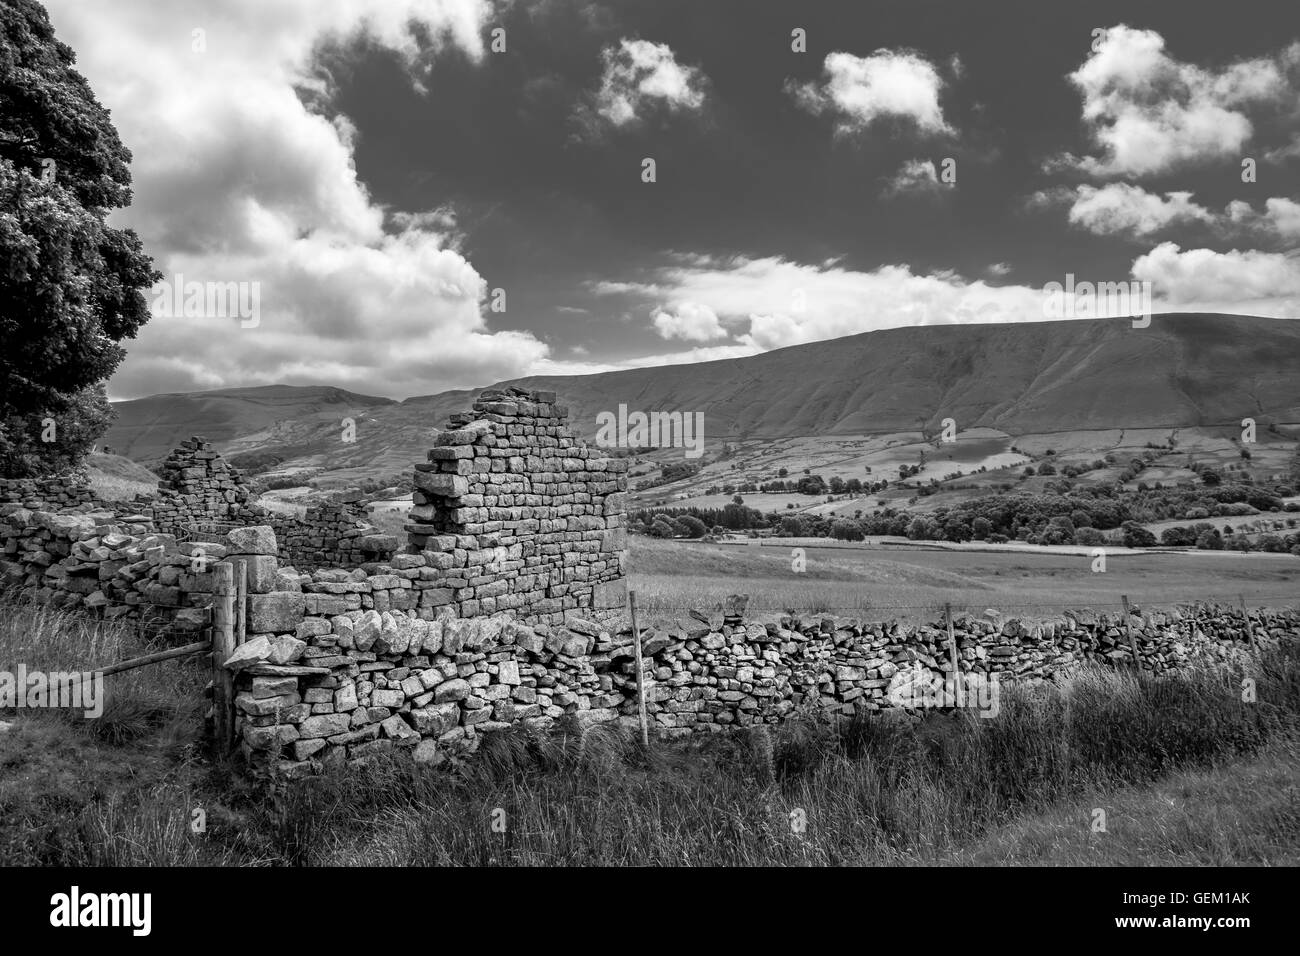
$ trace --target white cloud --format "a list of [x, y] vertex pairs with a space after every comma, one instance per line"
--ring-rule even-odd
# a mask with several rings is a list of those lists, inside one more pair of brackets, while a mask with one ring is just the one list
[[737, 344], [759, 351], [895, 326], [940, 324], [952, 322], [993, 322], [1043, 318], [1043, 292], [1022, 286], [991, 287], [982, 281], [969, 282], [952, 273], [916, 275], [905, 265], [887, 265], [866, 273], [848, 270], [835, 263], [807, 265], [776, 258], [740, 258], [719, 260], [696, 255], [659, 271], [652, 282], [596, 284], [592, 290], [598, 293], [636, 294], [676, 314], [685, 302], [706, 306], [729, 325], [748, 329], [736, 337]]
[[1293, 72], [1300, 61], [1300, 42], [1271, 57], [1257, 58], [1214, 70], [1178, 61], [1165, 52], [1165, 41], [1158, 32], [1120, 25], [1109, 29], [1093, 54], [1068, 77], [1083, 96], [1082, 117], [1102, 155], [1079, 158], [1067, 156], [1062, 160], [1091, 174], [1141, 176], [1157, 174], [1188, 163], [1240, 157], [1255, 128], [1247, 111], [1256, 107], [1285, 102], [1298, 94]]
[[1219, 311], [1295, 318], [1300, 313], [1300, 256], [1294, 253], [1273, 253], [1254, 250], [1219, 252], [1204, 248], [1184, 250], [1172, 242], [1165, 242], [1135, 260], [1131, 271], [1135, 279], [1151, 282], [1157, 299], [1181, 311]]
[[[730, 343], [676, 354], [680, 357], [650, 356], [623, 363], [619, 367], [730, 357], [881, 329], [923, 325], [1037, 321], [1047, 320], [1045, 289], [1022, 284], [994, 285], [947, 271], [919, 275], [905, 265], [886, 265], [866, 272], [847, 269], [835, 262], [803, 264], [777, 258], [715, 258], [677, 255], [675, 264], [658, 270], [651, 281], [596, 283], [590, 287], [594, 293], [640, 297], [676, 314], [686, 302], [709, 308], [723, 326], [741, 330]], [[1154, 311], [1213, 311], [1280, 316], [1300, 315], [1300, 256], [1255, 251], [1218, 253], [1205, 249], [1183, 251], [1167, 242], [1134, 261], [1129, 275], [1078, 274], [1076, 282], [1121, 282], [1133, 279], [1153, 282]], [[1000, 277], [1011, 270], [1004, 262], [987, 270]], [[1054, 280], [1065, 283], [1064, 273]]]
[[607, 123], [615, 127], [627, 126], [642, 120], [652, 108], [661, 107], [671, 111], [700, 111], [705, 104], [707, 80], [697, 68], [680, 64], [669, 46], [639, 39], [625, 39], [616, 47], [609, 47], [601, 52], [604, 68], [599, 90], [595, 93], [594, 112]]
[[[353, 163], [356, 129], [347, 118], [326, 116], [333, 87], [314, 55], [324, 43], [343, 49], [358, 37], [398, 58], [418, 87], [432, 57], [452, 53], [477, 60], [484, 55], [482, 33], [492, 7], [484, 0], [396, 0], [378, 5], [359, 0], [233, 0], [216, 5], [200, 0], [120, 0], [112, 4], [48, 0], [57, 35], [78, 53], [78, 63], [133, 153], [134, 204], [114, 219], [138, 231], [161, 272], [200, 281], [261, 283], [261, 322], [253, 329], [232, 320], [155, 317], [128, 346], [128, 357], [109, 387], [115, 398], [166, 390], [271, 383], [328, 383], [384, 394], [414, 394], [521, 374], [548, 349], [528, 333], [488, 331], [480, 305], [487, 284], [459, 251], [451, 209], [389, 211], [374, 202]], [[205, 53], [191, 48], [195, 29], [204, 30]]]
[[788, 88], [802, 106], [814, 113], [829, 113], [837, 117], [837, 131], [843, 133], [858, 132], [880, 119], [902, 119], [912, 122], [924, 134], [945, 134], [953, 132], [944, 117], [938, 98], [945, 83], [935, 66], [918, 53], [880, 49], [865, 58], [841, 51], [828, 54], [823, 63], [822, 83], [788, 84]]
[[941, 196], [946, 185], [940, 183], [935, 165], [931, 160], [912, 159], [905, 162], [888, 182], [883, 193], [886, 198], [906, 194], [933, 197]]
[[1071, 224], [1099, 235], [1124, 235], [1132, 237], [1145, 237], [1180, 225], [1199, 224], [1224, 237], [1236, 235], [1267, 241], [1290, 241], [1300, 236], [1300, 203], [1283, 197], [1268, 198], [1261, 213], [1244, 200], [1232, 200], [1219, 213], [1192, 201], [1192, 192], [1174, 191], [1160, 195], [1131, 184], [1113, 183], [1099, 187], [1085, 184], [1074, 187], [1059, 187], [1034, 193], [1027, 202], [1029, 208], [1044, 208], [1061, 205], [1068, 206], [1068, 219]]
[[1271, 198], [1266, 201], [1266, 209], [1265, 218], [1271, 227], [1279, 236], [1289, 239], [1300, 239], [1300, 203], [1284, 198]]
[[662, 309], [656, 309], [652, 315], [653, 324], [662, 338], [703, 342], [725, 337], [727, 333], [721, 325], [715, 312], [707, 306], [694, 302], [686, 301], [677, 305], [675, 313]]
[[1078, 187], [1068, 214], [1069, 222], [1097, 234], [1127, 234], [1143, 236], [1165, 229], [1174, 224], [1190, 222], [1211, 223], [1215, 215], [1204, 207], [1192, 202], [1192, 193], [1183, 191], [1166, 193], [1163, 197], [1127, 183], [1112, 183], [1099, 188], [1087, 184]]

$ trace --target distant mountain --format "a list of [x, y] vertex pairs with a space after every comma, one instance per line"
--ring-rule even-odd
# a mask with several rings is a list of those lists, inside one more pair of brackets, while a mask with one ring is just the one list
[[[1300, 321], [1229, 315], [1181, 313], [1155, 316], [1148, 328], [1133, 328], [1129, 319], [912, 327], [872, 332], [785, 348], [745, 358], [575, 376], [533, 376], [496, 384], [554, 390], [571, 410], [571, 421], [587, 438], [595, 434], [597, 414], [626, 404], [630, 410], [702, 412], [708, 437], [736, 439], [900, 432], [954, 418], [959, 429], [986, 426], [1018, 434], [1104, 428], [1221, 425], [1252, 417], [1300, 423]], [[140, 461], [162, 455], [180, 437], [201, 432], [233, 452], [278, 449], [316, 467], [399, 473], [424, 457], [433, 429], [444, 425], [447, 414], [467, 409], [480, 389], [443, 392], [397, 402], [330, 389], [272, 387], [154, 397], [117, 405], [122, 417], [106, 441], [117, 451]], [[357, 441], [348, 445], [338, 440], [345, 408], [356, 412]]]
[[100, 443], [118, 454], [143, 463], [162, 459], [180, 440], [198, 434], [223, 446], [237, 439], [266, 429], [278, 422], [321, 420], [336, 423], [351, 412], [365, 411], [396, 404], [392, 399], [357, 394], [336, 387], [275, 385], [271, 386], [223, 389], [203, 392], [162, 394], [113, 404], [118, 418]]
[[668, 409], [703, 412], [707, 436], [722, 438], [764, 438], [905, 431], [952, 417], [961, 429], [986, 425], [1014, 434], [1096, 428], [1220, 424], [1266, 413], [1281, 421], [1300, 422], [1300, 321], [1230, 315], [1181, 313], [1154, 316], [1149, 328], [1133, 328], [1129, 319], [930, 326], [883, 330], [785, 348], [746, 358], [567, 377], [542, 376], [519, 379], [508, 384], [556, 390], [573, 410], [572, 420], [587, 434], [594, 434], [596, 413], [626, 403], [630, 410]]

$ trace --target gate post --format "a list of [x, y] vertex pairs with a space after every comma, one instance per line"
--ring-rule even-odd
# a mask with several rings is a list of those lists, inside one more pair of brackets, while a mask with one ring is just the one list
[[230, 753], [234, 742], [234, 689], [233, 675], [222, 665], [235, 651], [234, 625], [235, 597], [234, 569], [230, 562], [224, 560], [213, 567], [215, 578], [212, 637], [214, 748], [217, 758], [223, 758]]

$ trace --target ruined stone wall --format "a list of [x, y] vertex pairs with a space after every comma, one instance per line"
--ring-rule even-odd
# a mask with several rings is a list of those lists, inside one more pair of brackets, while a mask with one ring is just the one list
[[208, 441], [196, 435], [183, 442], [162, 462], [156, 496], [138, 496], [135, 503], [142, 513], [149, 515], [160, 533], [183, 534], [193, 528], [213, 524], [251, 523], [262, 517], [262, 510], [254, 504], [255, 497], [240, 471], [227, 463]]
[[16, 504], [31, 509], [41, 509], [55, 511], [100, 503], [98, 497], [83, 478], [75, 476], [57, 476], [45, 478], [25, 479], [0, 479], [0, 504]]
[[359, 505], [360, 493], [341, 493], [333, 499], [311, 507], [301, 516], [269, 509], [261, 504], [238, 468], [231, 466], [204, 438], [196, 436], [185, 441], [163, 462], [156, 497], [138, 496], [135, 505], [153, 520], [160, 532], [186, 537], [199, 533], [207, 538], [236, 526], [268, 525], [276, 531], [280, 560], [298, 567], [352, 567], [389, 558], [401, 545], [396, 536], [380, 534], [363, 519]]
[[[431, 619], [417, 605], [415, 585], [426, 568], [415, 565], [368, 577], [359, 572], [301, 579], [302, 594], [261, 596], [262, 611], [249, 616], [267, 631], [240, 648], [229, 664], [236, 672], [238, 727], [243, 754], [254, 766], [297, 775], [391, 750], [409, 748], [417, 760], [434, 762], [478, 748], [483, 733], [519, 724], [543, 726], [564, 716], [582, 723], [620, 721], [630, 727], [637, 723], [635, 653], [630, 626], [620, 620], [606, 626], [571, 616], [566, 626], [521, 622], [508, 613], [462, 620], [444, 606]], [[1080, 612], [1041, 622], [958, 616], [953, 622], [961, 681], [954, 681], [945, 624], [784, 615], [746, 622], [738, 613], [713, 612], [642, 628], [649, 719], [656, 735], [673, 736], [781, 721], [799, 712], [843, 717], [882, 710], [995, 705], [1003, 681], [1042, 681], [1065, 676], [1086, 662], [1129, 667], [1132, 656], [1121, 617]], [[1166, 673], [1199, 661], [1247, 660], [1248, 622], [1236, 609], [1203, 606], [1137, 613], [1130, 619], [1144, 672]], [[1249, 622], [1260, 645], [1300, 636], [1300, 612], [1252, 611]]]
[[[194, 574], [194, 568], [206, 566], [194, 560], [192, 545], [178, 545], [173, 536], [156, 533], [151, 519], [143, 515], [119, 515], [107, 510], [64, 513], [28, 509], [16, 504], [0, 505], [0, 587], [24, 599], [68, 609], [80, 609], [111, 619], [121, 618], [167, 626], [182, 635], [199, 631], [206, 624], [206, 608], [211, 604], [211, 574]], [[227, 551], [220, 545], [206, 545], [203, 554], [204, 561], [220, 559]]]
[[397, 536], [380, 533], [364, 519], [363, 496], [357, 491], [338, 493], [329, 500], [308, 508], [302, 517], [267, 511], [267, 523], [275, 529], [280, 559], [300, 569], [327, 567], [351, 568], [370, 563], [387, 561], [398, 551], [402, 543]]
[[524, 617], [558, 623], [575, 610], [597, 615], [625, 605], [626, 459], [608, 459], [592, 452], [567, 424], [567, 407], [555, 404], [555, 393], [515, 389], [483, 391], [470, 413], [453, 416], [446, 430], [437, 435], [427, 463], [416, 466], [407, 551], [424, 556], [462, 618], [512, 609]]

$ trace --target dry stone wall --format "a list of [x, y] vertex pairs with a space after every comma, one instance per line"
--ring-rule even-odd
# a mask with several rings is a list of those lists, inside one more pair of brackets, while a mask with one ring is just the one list
[[76, 476], [56, 476], [47, 478], [25, 479], [0, 479], [0, 504], [17, 504], [29, 509], [40, 509], [56, 511], [101, 503], [95, 493], [83, 479]]
[[226, 554], [222, 545], [206, 545], [196, 558], [195, 545], [178, 545], [173, 536], [154, 533], [152, 521], [145, 515], [119, 515], [106, 510], [65, 513], [33, 510], [14, 504], [0, 505], [0, 544], [4, 545], [0, 566], [0, 588], [16, 592], [21, 598], [63, 608], [86, 610], [110, 619], [124, 618], [168, 626], [180, 634], [194, 633], [206, 625], [206, 609], [211, 603], [212, 575], [194, 572]]
[[364, 564], [387, 561], [403, 544], [396, 535], [380, 533], [364, 519], [364, 499], [359, 491], [337, 493], [331, 499], [308, 508], [302, 517], [267, 511], [265, 519], [276, 532], [280, 559], [299, 568], [336, 567], [352, 568]]
[[250, 523], [261, 514], [250, 506], [255, 497], [239, 470], [229, 465], [207, 440], [196, 436], [182, 442], [161, 464], [157, 493], [154, 497], [140, 496], [135, 501], [142, 511], [153, 518], [157, 531], [180, 535], [193, 527], [208, 524]]
[[609, 612], [625, 605], [626, 459], [607, 459], [592, 452], [567, 424], [567, 407], [556, 404], [554, 392], [512, 389], [483, 391], [470, 413], [453, 416], [429, 453], [427, 463], [416, 465], [407, 552], [422, 554], [463, 618], [511, 609], [526, 617], [559, 623], [572, 611]]
[[234, 526], [268, 525], [276, 531], [280, 560], [301, 567], [351, 567], [388, 558], [402, 546], [396, 536], [380, 534], [362, 518], [359, 492], [343, 493], [307, 509], [302, 516], [274, 511], [261, 505], [239, 469], [228, 464], [206, 439], [196, 436], [184, 441], [163, 463], [156, 497], [139, 496], [134, 504], [152, 518], [158, 531], [186, 537], [199, 533], [209, 538]]
[[[394, 566], [390, 573], [302, 577], [302, 594], [266, 595], [255, 619], [270, 629], [239, 648], [228, 665], [236, 672], [238, 727], [243, 755], [257, 768], [301, 775], [389, 750], [409, 748], [417, 761], [436, 762], [477, 748], [484, 733], [518, 724], [544, 726], [563, 717], [585, 723], [637, 720], [635, 653], [630, 626], [622, 620], [601, 624], [571, 616], [565, 625], [521, 621], [509, 614], [463, 619], [444, 606], [430, 616], [413, 596], [425, 566]], [[738, 604], [731, 609], [642, 628], [649, 718], [658, 735], [672, 736], [782, 721], [796, 712], [836, 715], [986, 702], [1003, 681], [1042, 681], [1064, 676], [1087, 661], [1128, 667], [1132, 658], [1122, 618], [1080, 611], [1047, 621], [958, 616], [953, 622], [961, 679], [954, 681], [945, 625], [790, 614], [746, 622]], [[1247, 655], [1247, 620], [1236, 610], [1203, 606], [1136, 613], [1130, 620], [1143, 670], [1161, 674], [1200, 661], [1224, 661]], [[1253, 611], [1249, 621], [1260, 644], [1300, 636], [1300, 613], [1287, 611]]]

